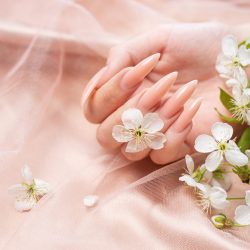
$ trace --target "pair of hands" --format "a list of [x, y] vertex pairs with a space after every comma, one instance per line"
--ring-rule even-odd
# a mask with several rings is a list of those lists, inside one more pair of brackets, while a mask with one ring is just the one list
[[[91, 122], [98, 123], [97, 138], [100, 144], [106, 148], [113, 149], [121, 148], [122, 153], [130, 160], [139, 160], [149, 156], [156, 164], [165, 164], [182, 158], [185, 154], [193, 152], [193, 144], [197, 135], [201, 133], [209, 133], [211, 124], [220, 119], [214, 109], [216, 107], [225, 113], [219, 99], [219, 87], [223, 84], [215, 70], [216, 57], [220, 51], [221, 39], [230, 32], [226, 26], [216, 23], [205, 23], [201, 24], [178, 24], [161, 26], [151, 32], [141, 35], [111, 49], [107, 61], [107, 66], [103, 68], [91, 79], [84, 92], [82, 102], [85, 116]], [[137, 153], [125, 153], [125, 145], [121, 145], [112, 138], [112, 129], [114, 125], [121, 124], [122, 112], [131, 107], [138, 108], [144, 113], [157, 112], [165, 123], [162, 132], [166, 133], [167, 141], [164, 148], [160, 150], [147, 150]]]

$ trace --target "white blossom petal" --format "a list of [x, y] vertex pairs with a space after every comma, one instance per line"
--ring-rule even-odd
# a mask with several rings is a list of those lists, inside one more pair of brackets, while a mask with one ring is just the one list
[[207, 156], [207, 157], [205, 161], [205, 163], [206, 169], [210, 171], [211, 172], [212, 172], [217, 169], [221, 162], [222, 162], [223, 158], [223, 154], [219, 151], [215, 151], [211, 153]]
[[128, 142], [128, 143], [126, 147], [125, 151], [129, 153], [134, 153], [142, 151], [147, 148], [147, 145], [142, 139], [139, 144], [138, 141], [137, 142], [136, 138]]
[[245, 200], [247, 205], [250, 206], [250, 190], [248, 190], [246, 191]]
[[213, 151], [217, 149], [217, 144], [213, 137], [208, 135], [200, 135], [196, 138], [194, 147], [196, 150], [197, 151], [203, 153], [208, 153]]
[[229, 201], [227, 199], [226, 201], [227, 195], [227, 194], [225, 190], [220, 187], [212, 187], [210, 190], [210, 192], [209, 197], [211, 202], [211, 206], [217, 209], [221, 209], [220, 210], [224, 209], [229, 205]]
[[33, 176], [31, 171], [29, 167], [30, 166], [25, 165], [23, 169], [22, 170], [22, 174], [23, 178], [26, 183], [31, 184], [33, 180]]
[[139, 109], [131, 108], [123, 112], [122, 117], [122, 121], [125, 127], [125, 128], [129, 129], [133, 129], [137, 128], [142, 125], [143, 121], [143, 116], [142, 112]]
[[9, 195], [10, 194], [17, 198], [22, 197], [26, 197], [27, 192], [27, 188], [24, 185], [20, 184], [16, 184], [11, 186], [8, 188]]
[[247, 164], [248, 162], [248, 157], [239, 150], [227, 150], [225, 153], [225, 157], [227, 161], [231, 164], [235, 166], [243, 166]]
[[250, 207], [246, 205], [241, 205], [237, 207], [235, 211], [235, 216], [234, 218], [237, 223], [243, 225], [250, 225]]
[[189, 174], [192, 174], [194, 170], [194, 162], [191, 156], [190, 155], [186, 155], [185, 158], [186, 165], [188, 170]]
[[227, 78], [229, 77], [232, 76], [232, 72], [231, 68], [230, 68], [225, 65], [230, 65], [232, 62], [232, 60], [224, 55], [224, 53], [223, 55], [222, 53], [218, 55], [216, 62], [216, 68], [217, 72], [222, 76], [220, 77]]
[[36, 178], [34, 179], [36, 186], [36, 192], [38, 196], [42, 196], [46, 194], [50, 191], [50, 187], [48, 183], [40, 179], [36, 179]]
[[152, 149], [157, 150], [162, 149], [164, 146], [165, 141], [166, 143], [166, 138], [165, 134], [158, 132], [159, 133], [150, 134], [146, 134], [145, 137], [145, 141], [148, 147]]
[[180, 181], [184, 181], [188, 186], [195, 187], [202, 191], [205, 191], [205, 186], [202, 184], [197, 182], [189, 175], [184, 175], [180, 177], [179, 178]]
[[27, 211], [31, 209], [35, 206], [36, 202], [36, 200], [31, 196], [29, 197], [24, 198], [26, 199], [20, 199], [20, 200], [18, 199], [16, 200], [14, 205], [16, 210], [20, 212], [25, 211]]
[[88, 207], [92, 207], [96, 205], [99, 199], [100, 198], [96, 195], [88, 195], [84, 197], [83, 202], [84, 206]]
[[250, 49], [247, 49], [245, 45], [242, 45], [241, 47], [240, 45], [239, 52], [238, 51], [239, 55], [240, 63], [244, 66], [246, 66], [250, 64]]
[[133, 139], [133, 135], [132, 134], [128, 129], [121, 125], [115, 125], [112, 130], [112, 136], [116, 141], [121, 142], [127, 142]]
[[224, 37], [222, 41], [222, 50], [225, 56], [226, 55], [228, 57], [232, 58], [236, 56], [238, 52], [238, 44], [237, 40], [234, 36], [230, 35], [229, 35], [225, 37]]
[[159, 131], [164, 127], [164, 123], [162, 119], [161, 119], [157, 113], [149, 113], [144, 116], [144, 117], [142, 125], [143, 130], [148, 133], [154, 133]]
[[229, 125], [225, 123], [219, 122], [217, 122], [213, 124], [211, 131], [213, 136], [218, 142], [223, 141], [227, 141], [231, 138], [233, 134], [233, 130], [232, 126]]

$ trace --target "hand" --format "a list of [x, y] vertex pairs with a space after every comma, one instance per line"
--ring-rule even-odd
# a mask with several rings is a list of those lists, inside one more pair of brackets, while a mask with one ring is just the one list
[[[97, 122], [101, 122], [125, 102], [134, 90], [124, 95], [124, 89], [122, 92], [120, 87], [115, 84], [110, 84], [110, 82], [118, 82], [129, 69], [128, 66], [134, 66], [138, 61], [155, 52], [161, 52], [161, 57], [159, 61], [155, 59], [148, 66], [136, 81], [130, 77], [130, 82], [134, 84], [142, 82], [141, 86], [145, 85], [149, 86], [171, 71], [178, 69], [179, 73], [178, 79], [178, 83], [175, 88], [179, 88], [184, 82], [193, 78], [198, 78], [200, 82], [195, 93], [192, 98], [203, 97], [203, 103], [200, 110], [194, 119], [193, 127], [186, 141], [189, 145], [193, 145], [193, 142], [196, 136], [201, 133], [208, 133], [213, 122], [219, 119], [213, 107], [222, 108], [218, 96], [218, 87], [222, 83], [218, 77], [214, 67], [216, 59], [220, 49], [221, 38], [227, 33], [227, 29], [224, 25], [209, 23], [205, 24], [181, 24], [169, 26], [163, 26], [150, 33], [140, 36], [129, 41], [112, 49], [108, 58], [107, 68], [103, 70], [101, 78], [98, 79], [98, 87], [102, 86], [95, 94], [91, 101], [85, 107], [85, 112], [89, 120]], [[164, 149], [158, 151], [154, 151], [156, 155], [163, 154]], [[168, 97], [174, 96], [172, 92], [168, 92]], [[103, 94], [98, 96], [98, 92]], [[116, 102], [119, 98], [120, 102]]]

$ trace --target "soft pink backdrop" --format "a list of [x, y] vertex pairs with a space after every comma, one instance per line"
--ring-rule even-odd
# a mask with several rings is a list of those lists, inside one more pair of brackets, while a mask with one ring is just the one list
[[[132, 164], [123, 159], [120, 154], [107, 152], [98, 145], [95, 138], [96, 125], [91, 125], [84, 119], [80, 105], [81, 94], [90, 77], [104, 64], [109, 48], [141, 32], [149, 30], [162, 23], [213, 21], [220, 21], [233, 25], [249, 22], [250, 1], [221, 1], [217, 0], [203, 1], [187, 1], [146, 0], [142, 1], [100, 0], [65, 1], [47, 0], [8, 0], [0, 3], [0, 137], [0, 249], [22, 250], [57, 249], [73, 250], [80, 249], [237, 249], [249, 249], [249, 229], [220, 231], [215, 229], [197, 205], [192, 191], [181, 184], [178, 180], [184, 166], [182, 161], [160, 168], [147, 160]], [[30, 166], [35, 176], [47, 181], [51, 184], [53, 191], [41, 200], [31, 212], [19, 213], [14, 209], [12, 197], [8, 195], [7, 190], [10, 185], [21, 181], [20, 172], [25, 162]], [[101, 200], [95, 208], [87, 209], [83, 206], [82, 199], [87, 194], [98, 194]], [[244, 190], [244, 185], [238, 184], [237, 189]]]

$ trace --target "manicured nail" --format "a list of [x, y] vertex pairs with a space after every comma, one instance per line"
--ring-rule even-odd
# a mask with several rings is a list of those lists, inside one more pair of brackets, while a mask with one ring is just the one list
[[96, 87], [97, 89], [97, 85], [99, 81], [103, 75], [107, 68], [107, 66], [98, 71], [94, 76], [89, 82], [85, 88], [83, 92], [83, 94], [81, 100], [81, 105], [83, 106], [84, 104], [87, 100], [91, 94], [94, 90]]
[[146, 110], [150, 110], [152, 108], [158, 103], [160, 102], [162, 97], [167, 93], [175, 82], [178, 74], [178, 72], [173, 72], [169, 74], [160, 79], [158, 82], [151, 87], [147, 89], [147, 90], [140, 100], [139, 99], [138, 107]]
[[146, 75], [150, 73], [155, 66], [159, 60], [160, 56], [160, 53], [157, 53], [145, 59], [138, 64], [134, 67], [133, 66], [132, 70], [127, 73], [122, 80], [120, 84], [121, 84], [121, 88], [124, 90], [131, 89], [135, 88], [146, 76]]
[[197, 86], [198, 82], [199, 81], [195, 80], [188, 83], [183, 86], [171, 97], [169, 99], [164, 105], [162, 108], [162, 112], [165, 117], [168, 118], [175, 114], [180, 110], [189, 98], [190, 98]]
[[178, 133], [182, 131], [191, 123], [193, 118], [198, 111], [200, 107], [202, 102], [202, 98], [197, 98], [192, 104], [185, 108], [183, 112], [179, 117], [172, 127], [173, 131]]

